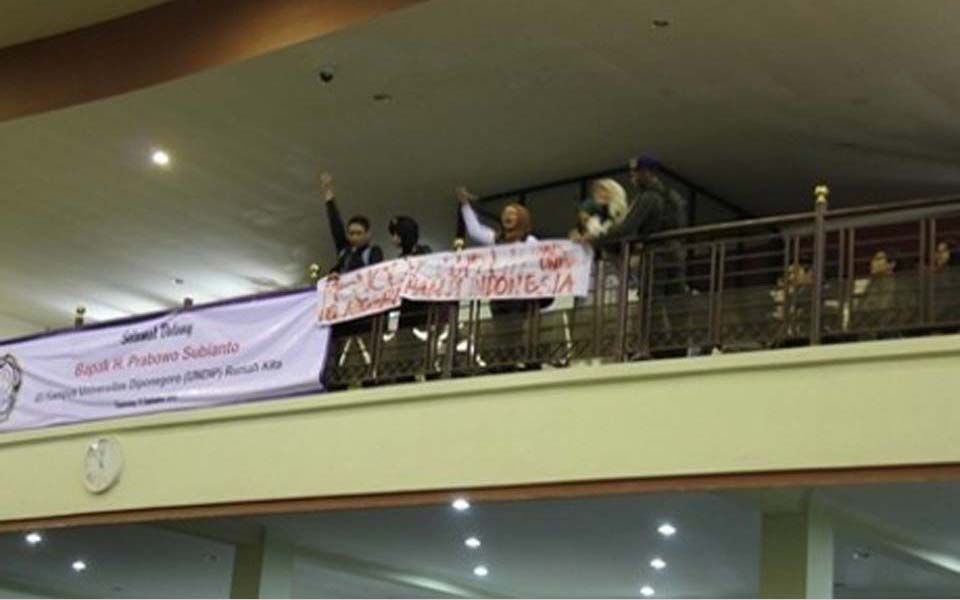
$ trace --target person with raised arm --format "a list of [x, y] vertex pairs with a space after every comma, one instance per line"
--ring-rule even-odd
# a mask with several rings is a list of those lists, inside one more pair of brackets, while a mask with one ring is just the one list
[[352, 216], [345, 225], [336, 203], [333, 179], [329, 173], [323, 171], [320, 176], [321, 191], [326, 207], [330, 229], [334, 242], [337, 254], [337, 261], [331, 271], [333, 273], [344, 273], [381, 262], [383, 258], [383, 253], [380, 247], [371, 243], [371, 222], [367, 217], [360, 215]]
[[[371, 243], [371, 223], [367, 217], [360, 215], [352, 216], [345, 225], [336, 202], [332, 175], [324, 171], [319, 176], [321, 195], [326, 207], [329, 225], [337, 255], [336, 263], [329, 271], [328, 277], [338, 277], [342, 274], [381, 262], [384, 256], [380, 247]], [[363, 337], [371, 333], [371, 318], [365, 318], [335, 325], [331, 331], [331, 357], [336, 356], [337, 361], [328, 361], [328, 368], [355, 364], [370, 366], [371, 356]], [[336, 389], [344, 386], [330, 382], [329, 371], [325, 383], [329, 389]], [[359, 358], [354, 360], [354, 348]]]
[[[475, 244], [486, 246], [501, 244], [537, 242], [537, 238], [532, 233], [532, 217], [530, 211], [519, 202], [511, 201], [501, 211], [499, 229], [482, 224], [473, 206], [478, 197], [462, 186], [456, 189], [456, 197], [460, 204], [458, 216], [458, 238], [464, 237]], [[515, 338], [524, 331], [526, 313], [535, 307], [543, 308], [551, 303], [552, 299], [512, 299], [510, 300], [491, 300], [489, 305], [492, 316], [493, 334], [496, 340], [495, 345], [502, 346], [515, 346], [514, 342], [506, 342], [507, 339]], [[494, 370], [501, 372], [515, 369], [522, 359], [517, 360], [501, 359], [500, 363], [511, 363], [507, 367]], [[521, 365], [525, 368], [540, 368], [538, 363]]]

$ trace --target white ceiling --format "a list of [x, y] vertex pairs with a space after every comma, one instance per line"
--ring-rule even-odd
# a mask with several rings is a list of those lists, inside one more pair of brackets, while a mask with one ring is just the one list
[[162, 3], [168, 0], [0, 0], [0, 48], [77, 29], [135, 12]]
[[[650, 584], [659, 597], [757, 597], [761, 518], [758, 507], [736, 492], [634, 495], [565, 500], [477, 503], [465, 514], [444, 506], [339, 511], [201, 522], [207, 531], [233, 535], [264, 526], [268, 537], [298, 548], [293, 581], [294, 597], [395, 598], [461, 597], [638, 598], [641, 585]], [[155, 525], [126, 525], [48, 531], [42, 545], [28, 548], [20, 534], [0, 535], [0, 594], [112, 597], [224, 597], [228, 592], [233, 551], [231, 546]], [[822, 499], [856, 517], [956, 558], [960, 523], [954, 513], [960, 502], [960, 483], [866, 486], [817, 490]], [[960, 575], [890, 553], [841, 528], [836, 531], [835, 592], [837, 598], [896, 597], [960, 597]], [[666, 519], [675, 524], [679, 532], [669, 541], [656, 534], [656, 527]], [[88, 561], [89, 569], [79, 576], [70, 571], [70, 563], [78, 557]], [[469, 534], [482, 538], [480, 550], [468, 550], [462, 543]], [[655, 555], [667, 561], [667, 568], [657, 573], [648, 564]], [[484, 580], [472, 575], [473, 566], [483, 563], [491, 572]], [[854, 552], [869, 552], [869, 559], [854, 559]]]
[[[809, 208], [811, 184], [822, 179], [832, 184], [834, 206], [955, 191], [960, 185], [957, 139], [960, 134], [960, 80], [956, 79], [953, 46], [960, 32], [960, 4], [952, 0], [873, 0], [868, 11], [859, 0], [611, 0], [586, 3], [579, 0], [433, 0], [296, 47], [115, 98], [0, 124], [0, 215], [0, 336], [70, 324], [74, 306], [84, 304], [92, 321], [171, 307], [187, 294], [200, 302], [297, 283], [311, 262], [331, 263], [332, 249], [315, 181], [318, 167], [334, 173], [344, 211], [371, 214], [381, 243], [389, 215], [406, 212], [420, 219], [429, 242], [444, 249], [452, 237], [454, 210], [450, 189], [463, 182], [485, 194], [609, 167], [638, 152], [653, 154], [680, 173], [755, 212], [766, 214]], [[155, 145], [169, 149], [175, 162], [169, 171], [152, 170], [146, 158]], [[321, 64], [336, 64], [336, 80], [323, 86], [314, 73]], [[656, 17], [670, 20], [670, 28], [655, 31], [650, 24]], [[380, 91], [394, 95], [392, 103], [371, 101]]]

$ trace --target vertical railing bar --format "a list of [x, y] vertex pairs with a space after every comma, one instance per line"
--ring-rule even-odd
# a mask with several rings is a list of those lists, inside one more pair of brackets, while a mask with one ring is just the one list
[[[928, 294], [927, 283], [929, 279], [928, 274], [929, 271], [926, 259], [927, 223], [927, 219], [921, 219], [918, 224], [919, 229], [918, 234], [918, 255], [916, 264], [917, 272], [913, 275], [919, 284], [916, 289], [919, 289], [919, 298], [915, 299], [916, 304], [919, 308], [919, 314], [912, 316], [915, 319], [919, 318], [920, 324], [928, 323], [927, 298]], [[911, 323], [912, 326], [917, 323]]]
[[715, 324], [717, 285], [717, 267], [718, 243], [712, 243], [710, 246], [710, 261], [709, 284], [708, 310], [707, 321], [707, 342], [708, 346], [712, 346], [716, 340]]
[[591, 358], [597, 358], [600, 354], [600, 341], [602, 329], [603, 304], [604, 298], [605, 266], [605, 260], [602, 259], [597, 262], [596, 277], [594, 287], [593, 335], [592, 345]]
[[[459, 302], [451, 302], [446, 308], [446, 320], [448, 325], [447, 344], [445, 348], [443, 365], [441, 374], [443, 378], [451, 378], [453, 374], [456, 350], [458, 342], [459, 308], [460, 310]], [[440, 327], [438, 322], [438, 332]]]
[[629, 276], [630, 254], [630, 243], [624, 242], [621, 246], [621, 253], [620, 276], [618, 300], [618, 324], [616, 358], [617, 362], [622, 362], [626, 360], [627, 352], [628, 327], [629, 317]]
[[726, 244], [720, 244], [717, 259], [718, 269], [715, 307], [713, 317], [715, 319], [714, 332], [714, 338], [710, 341], [713, 347], [722, 347], [723, 342], [722, 329], [723, 297], [725, 273]]
[[928, 251], [929, 267], [931, 271], [931, 276], [927, 278], [929, 287], [927, 298], [927, 314], [931, 323], [937, 321], [936, 314], [936, 288], [932, 271], [935, 266], [936, 255], [938, 240], [938, 223], [936, 217], [929, 218], [929, 230], [930, 230]]
[[848, 305], [847, 311], [849, 319], [845, 330], [848, 329], [854, 316], [854, 296], [856, 276], [856, 266], [855, 262], [856, 246], [856, 229], [851, 227], [848, 231], [847, 252], [845, 259], [847, 262], [847, 275], [846, 290]]
[[645, 294], [646, 298], [645, 309], [643, 316], [644, 323], [643, 334], [641, 345], [641, 351], [644, 357], [649, 358], [652, 353], [652, 318], [654, 306], [654, 300], [653, 295], [655, 272], [654, 256], [655, 250], [649, 250], [644, 253], [643, 261], [646, 265], [647, 273]]
[[827, 208], [827, 199], [829, 191], [826, 185], [818, 185], [815, 189], [815, 198], [813, 265], [814, 271], [813, 292], [811, 300], [810, 345], [818, 345], [821, 340], [821, 332], [823, 300], [825, 256], [825, 216]]
[[645, 354], [649, 349], [644, 346], [644, 337], [646, 329], [644, 322], [645, 311], [648, 300], [646, 292], [647, 278], [647, 262], [645, 252], [642, 247], [639, 249], [638, 262], [638, 286], [637, 290], [638, 300], [638, 304], [636, 314], [636, 350], [639, 355], [645, 357]]
[[383, 327], [384, 313], [374, 315], [371, 324], [371, 333], [369, 354], [371, 362], [368, 371], [368, 379], [373, 382], [378, 381], [380, 370], [381, 350], [383, 339]]
[[473, 300], [473, 309], [471, 314], [472, 320], [467, 329], [470, 334], [470, 339], [473, 340], [473, 355], [467, 368], [470, 370], [479, 370], [480, 368], [480, 327], [481, 321], [480, 316], [482, 312], [482, 305], [479, 300]]
[[437, 336], [436, 332], [437, 328], [436, 323], [438, 315], [439, 305], [432, 302], [427, 308], [426, 321], [425, 325], [427, 334], [426, 345], [424, 352], [424, 371], [429, 372], [432, 370], [435, 358], [435, 347]]

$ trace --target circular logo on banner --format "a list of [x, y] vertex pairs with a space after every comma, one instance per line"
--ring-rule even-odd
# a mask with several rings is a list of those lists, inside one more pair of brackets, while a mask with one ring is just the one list
[[0, 423], [6, 421], [12, 413], [18, 396], [22, 381], [22, 371], [16, 359], [10, 353], [0, 357]]

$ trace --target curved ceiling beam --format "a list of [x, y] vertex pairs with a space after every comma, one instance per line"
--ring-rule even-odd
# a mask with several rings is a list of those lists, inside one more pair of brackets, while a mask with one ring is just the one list
[[105, 98], [185, 76], [206, 69], [249, 58], [318, 37], [422, 0], [174, 0], [149, 9], [71, 32], [0, 49], [0, 121], [7, 120]]

